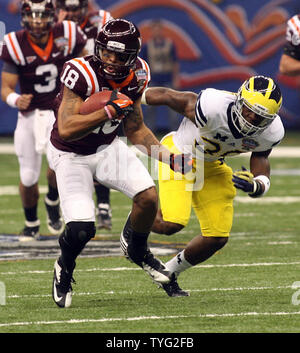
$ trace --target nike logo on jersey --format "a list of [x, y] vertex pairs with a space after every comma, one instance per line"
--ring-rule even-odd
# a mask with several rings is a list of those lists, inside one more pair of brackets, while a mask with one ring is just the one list
[[57, 53], [52, 53], [52, 57], [56, 57], [60, 54], [62, 53], [60, 52], [55, 52]]
[[136, 86], [134, 87], [128, 87], [128, 91], [129, 91], [139, 88]]
[[29, 56], [25, 58], [27, 59], [26, 60], [28, 64], [29, 64], [36, 60], [37, 56]]

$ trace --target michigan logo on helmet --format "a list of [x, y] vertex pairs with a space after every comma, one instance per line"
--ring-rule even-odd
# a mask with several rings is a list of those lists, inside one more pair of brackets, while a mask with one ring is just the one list
[[[124, 19], [115, 19], [106, 23], [102, 28], [97, 37], [95, 42], [94, 59], [100, 62], [100, 71], [103, 76], [108, 79], [121, 79], [126, 77], [129, 75], [130, 69], [133, 69], [139, 52], [141, 48], [141, 42], [140, 33], [137, 27], [131, 22]], [[109, 65], [114, 67], [114, 71], [109, 73], [107, 69], [108, 64], [104, 62], [103, 57], [103, 50], [114, 52], [119, 60], [119, 64], [109, 64]]]
[[21, 17], [21, 25], [29, 32], [31, 36], [37, 39], [41, 38], [48, 33], [49, 33], [54, 23], [55, 9], [52, 0], [22, 0]]
[[[282, 95], [279, 87], [272, 78], [261, 76], [253, 76], [244, 82], [237, 93], [237, 98], [233, 108], [233, 123], [240, 133], [245, 136], [254, 136], [263, 132], [273, 121], [276, 117], [282, 103]], [[255, 122], [247, 120], [245, 112], [245, 107], [255, 114]]]

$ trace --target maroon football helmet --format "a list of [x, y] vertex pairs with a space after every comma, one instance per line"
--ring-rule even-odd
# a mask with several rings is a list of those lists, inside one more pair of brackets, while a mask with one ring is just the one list
[[30, 34], [33, 38], [39, 39], [50, 31], [54, 23], [55, 9], [52, 0], [22, 0], [21, 17], [21, 24]]
[[63, 10], [67, 12], [65, 19], [68, 20], [73, 21], [80, 25], [84, 20], [87, 14], [88, 10], [88, 0], [57, 0], [56, 2], [56, 6], [57, 10]]
[[[137, 27], [131, 22], [124, 19], [113, 19], [106, 23], [102, 28], [95, 41], [94, 59], [100, 61], [100, 73], [107, 79], [122, 79], [128, 76], [130, 69], [133, 69], [139, 52], [141, 48], [141, 42], [140, 33]], [[119, 63], [107, 64], [103, 59], [103, 51], [104, 49], [110, 52], [114, 52], [119, 60]], [[113, 72], [107, 70], [108, 65], [114, 68]]]

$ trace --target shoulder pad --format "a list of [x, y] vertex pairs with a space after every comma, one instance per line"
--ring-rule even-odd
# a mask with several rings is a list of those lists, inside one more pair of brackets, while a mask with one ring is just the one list
[[[75, 58], [69, 61], [64, 65], [64, 69], [61, 78], [61, 82], [63, 83], [77, 94], [81, 96], [89, 96], [99, 91], [99, 85], [98, 80], [96, 74], [90, 65], [90, 63], [82, 57], [78, 58]], [[73, 74], [71, 71], [69, 70], [73, 70]]]
[[18, 38], [18, 32], [10, 32], [4, 36], [4, 43], [6, 46], [11, 59], [17, 65], [22, 65], [22, 66], [26, 65], [26, 63]]

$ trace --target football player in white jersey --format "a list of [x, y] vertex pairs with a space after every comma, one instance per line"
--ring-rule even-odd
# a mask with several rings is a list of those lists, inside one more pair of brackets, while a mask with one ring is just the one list
[[[88, 0], [56, 0], [56, 7], [58, 15], [58, 21], [67, 20], [74, 21], [81, 29], [87, 37], [87, 42], [85, 48], [86, 55], [94, 55], [94, 45], [96, 36], [105, 23], [114, 18], [112, 16], [108, 11], [101, 9], [94, 9], [93, 11], [89, 11], [89, 6], [92, 2]], [[97, 205], [96, 211], [97, 217], [97, 228], [111, 230], [112, 226], [112, 213], [110, 205], [110, 189], [94, 180]]]
[[[233, 220], [233, 200], [236, 194], [236, 187], [253, 197], [261, 197], [270, 189], [270, 165], [268, 157], [273, 147], [281, 141], [284, 135], [284, 128], [278, 113], [283, 100], [279, 86], [270, 78], [262, 76], [254, 76], [245, 81], [237, 93], [208, 88], [197, 94], [190, 92], [181, 92], [161, 87], [148, 88], [143, 95], [142, 102], [149, 105], [166, 105], [185, 116], [177, 132], [171, 132], [162, 139], [162, 143], [173, 153], [187, 152], [187, 147], [192, 152], [196, 173], [202, 173], [202, 184], [195, 178], [176, 178], [176, 174], [169, 170], [166, 164], [159, 165], [159, 193], [161, 209], [158, 213], [152, 228], [153, 232], [170, 235], [179, 231], [187, 225], [192, 206], [200, 224], [201, 234], [192, 239], [183, 251], [165, 264], [172, 275], [171, 283], [161, 285], [169, 296], [187, 296], [189, 293], [181, 289], [176, 280], [181, 272], [206, 260], [227, 243]], [[224, 162], [223, 158], [251, 151], [250, 164], [250, 171], [244, 170], [235, 172]], [[166, 179], [164, 175], [171, 175]]]
[[300, 74], [300, 15], [296, 15], [291, 18], [287, 21], [286, 36], [286, 42], [283, 49], [283, 53], [280, 60], [279, 69], [282, 74], [291, 76], [295, 76]]

